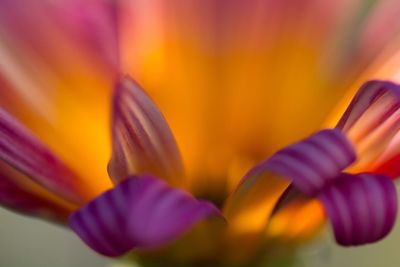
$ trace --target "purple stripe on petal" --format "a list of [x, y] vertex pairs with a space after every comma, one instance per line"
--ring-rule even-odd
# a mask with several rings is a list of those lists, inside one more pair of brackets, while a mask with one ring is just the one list
[[390, 232], [394, 225], [397, 212], [397, 193], [394, 185], [390, 178], [383, 175], [367, 174], [352, 175], [348, 174], [341, 174], [334, 182], [325, 188], [319, 193], [318, 197], [322, 202], [332, 225], [335, 236], [338, 243], [344, 246], [359, 245], [375, 242], [383, 238]]
[[345, 136], [338, 130], [323, 130], [298, 143], [288, 146], [275, 154], [261, 165], [265, 170], [272, 171], [293, 181], [293, 184], [301, 190], [304, 194], [312, 195], [319, 191], [328, 182], [336, 177], [342, 170], [350, 165], [355, 159], [355, 155], [351, 145]]
[[52, 192], [57, 194], [74, 203], [81, 203], [82, 199], [77, 187], [75, 184], [79, 178], [39, 140], [27, 129], [14, 118], [5, 111], [0, 108], [0, 159], [30, 177], [36, 182]]
[[70, 216], [70, 226], [86, 244], [99, 253], [108, 256], [115, 257], [120, 256], [135, 248], [153, 248], [164, 244], [177, 238], [197, 223], [209, 217], [221, 217], [220, 212], [216, 207], [207, 202], [197, 200], [183, 191], [169, 187], [165, 182], [150, 176], [127, 178], [116, 187], [106, 192]]
[[113, 121], [112, 125], [113, 139], [113, 154], [112, 159], [109, 164], [109, 172], [114, 181], [120, 181], [129, 176], [138, 174], [151, 173], [169, 180], [175, 180], [182, 175], [182, 165], [179, 151], [176, 143], [167, 123], [161, 113], [152, 101], [132, 79], [127, 77], [118, 82], [115, 90], [113, 110]]
[[[234, 193], [228, 200], [224, 209], [224, 214], [233, 225], [237, 228], [244, 229], [244, 231], [258, 231], [263, 228], [267, 222], [268, 218], [286, 205], [285, 202], [290, 202], [293, 200], [282, 198], [281, 197], [291, 183], [300, 193], [299, 197], [313, 197], [323, 188], [332, 181], [348, 166], [355, 160], [355, 154], [352, 147], [346, 137], [338, 130], [324, 130], [317, 133], [304, 140], [289, 146], [279, 151], [270, 158], [250, 170], [244, 177]], [[242, 227], [241, 225], [246, 222], [246, 216], [252, 219], [249, 227]], [[295, 201], [299, 196], [293, 196]]]

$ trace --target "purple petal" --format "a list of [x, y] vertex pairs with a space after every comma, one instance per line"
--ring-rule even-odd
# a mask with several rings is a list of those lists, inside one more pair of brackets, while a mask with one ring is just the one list
[[350, 165], [355, 159], [355, 154], [351, 145], [345, 136], [338, 130], [323, 130], [298, 143], [289, 146], [276, 153], [269, 159], [257, 167], [277, 174], [291, 180], [296, 187], [306, 194], [313, 195], [338, 175], [342, 170]]
[[400, 86], [391, 82], [377, 81], [371, 81], [364, 84], [354, 98], [336, 127], [343, 131], [355, 147], [358, 155], [358, 161], [352, 168], [352, 172], [367, 171], [371, 172], [375, 169], [377, 164], [382, 165], [387, 159], [383, 158], [378, 161], [378, 159], [386, 149], [395, 150], [386, 154], [391, 155], [396, 154], [397, 146], [393, 146], [389, 148], [391, 142], [400, 129]]
[[65, 223], [69, 215], [75, 207], [54, 195], [51, 194], [28, 178], [5, 163], [0, 161], [0, 203], [4, 206], [18, 212], [28, 215], [45, 218], [62, 223]]
[[344, 135], [338, 130], [323, 130], [313, 135], [306, 139], [288, 147], [278, 152], [269, 159], [263, 162], [249, 171], [242, 180], [236, 191], [228, 200], [224, 210], [224, 214], [233, 226], [244, 231], [259, 231], [264, 227], [283, 193], [291, 183], [304, 194], [312, 196], [322, 189], [326, 184], [330, 182], [348, 166], [353, 162], [355, 158], [354, 151]]
[[162, 181], [150, 176], [128, 178], [115, 188], [106, 192], [70, 216], [70, 226], [83, 240], [90, 247], [101, 254], [114, 257], [119, 256], [135, 248], [150, 248], [162, 245], [177, 238], [197, 223], [211, 216], [220, 216], [218, 209], [208, 202], [197, 200], [181, 190], [172, 188]]
[[390, 178], [383, 175], [377, 175], [364, 173], [358, 175], [342, 174], [337, 178], [333, 184], [321, 191], [318, 197], [322, 202], [325, 208], [327, 214], [332, 224], [335, 236], [338, 243], [344, 246], [359, 245], [375, 242], [386, 236], [391, 230], [395, 222], [397, 211], [397, 193], [394, 185]]
[[109, 172], [111, 177], [116, 181], [120, 181], [131, 175], [150, 173], [161, 177], [173, 182], [177, 180], [182, 174], [182, 165], [179, 151], [176, 143], [167, 123], [161, 113], [156, 106], [140, 87], [138, 84], [128, 77], [126, 77], [117, 83], [114, 98], [112, 128], [113, 136], [113, 155], [109, 165]]
[[65, 198], [65, 199], [75, 203], [82, 203], [81, 195], [75, 183], [78, 181], [78, 177], [39, 140], [27, 129], [14, 118], [5, 111], [0, 108], [0, 159], [21, 172], [30, 177], [36, 182], [46, 188], [50, 191]]

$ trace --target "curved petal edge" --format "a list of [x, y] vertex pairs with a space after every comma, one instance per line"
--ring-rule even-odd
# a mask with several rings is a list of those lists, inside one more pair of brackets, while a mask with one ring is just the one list
[[70, 226], [81, 239], [91, 248], [101, 254], [112, 257], [120, 256], [133, 249], [146, 249], [161, 246], [177, 238], [196, 224], [209, 217], [220, 217], [221, 215], [218, 209], [209, 202], [198, 200], [183, 191], [169, 187], [166, 183], [152, 176], [142, 176], [140, 177], [130, 177], [123, 181], [115, 188], [104, 193], [76, 212], [72, 214], [69, 220]]
[[394, 184], [390, 178], [382, 175], [364, 173], [356, 175], [342, 173], [334, 183], [319, 193], [318, 197], [322, 202], [333, 228], [334, 234], [337, 241], [340, 245], [347, 246], [360, 245], [375, 242], [385, 237], [392, 229], [396, 220], [397, 210], [397, 193]]
[[356, 157], [354, 150], [352, 146], [346, 137], [340, 130], [334, 129], [329, 129], [320, 131], [301, 141], [285, 148], [279, 151], [258, 167], [268, 171], [273, 172], [292, 181], [295, 186], [305, 194], [310, 195], [314, 195], [322, 188], [339, 174], [347, 167], [355, 161]]
[[120, 181], [131, 175], [138, 175], [149, 173], [173, 182], [178, 178], [182, 176], [183, 169], [179, 151], [177, 145], [169, 127], [162, 114], [150, 98], [140, 87], [134, 80], [126, 76], [117, 83], [113, 101], [112, 133], [113, 137], [113, 151], [112, 158], [109, 164], [109, 174], [114, 181]]

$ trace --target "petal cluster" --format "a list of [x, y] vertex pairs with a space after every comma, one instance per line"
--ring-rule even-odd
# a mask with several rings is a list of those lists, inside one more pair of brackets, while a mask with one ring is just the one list
[[[282, 149], [250, 170], [224, 204], [222, 212], [210, 201], [197, 199], [183, 190], [185, 177], [178, 146], [166, 121], [156, 105], [134, 80], [127, 76], [119, 79], [114, 87], [112, 121], [113, 152], [108, 168], [114, 187], [87, 202], [85, 192], [75, 184], [81, 178], [26, 128], [4, 110], [0, 110], [0, 150], [1, 166], [0, 201], [10, 207], [32, 215], [43, 216], [43, 209], [49, 218], [63, 223], [69, 215], [69, 224], [76, 234], [92, 249], [106, 256], [117, 257], [133, 250], [150, 250], [164, 246], [177, 239], [201, 222], [215, 217], [228, 222], [221, 230], [225, 233], [222, 245], [236, 239], [231, 237], [254, 237], [252, 243], [262, 240], [271, 225], [275, 225], [283, 213], [295, 214], [293, 203], [299, 207], [319, 203], [332, 225], [334, 235], [338, 243], [345, 246], [367, 244], [385, 237], [393, 227], [397, 212], [397, 193], [391, 177], [377, 172], [374, 168], [364, 170], [362, 164], [372, 159], [381, 159], [381, 166], [385, 166], [385, 159], [393, 159], [399, 155], [391, 145], [399, 129], [400, 87], [392, 83], [376, 81], [368, 83], [361, 88], [336, 128], [319, 131], [305, 139]], [[309, 225], [317, 225], [325, 216], [317, 217]], [[290, 221], [290, 215], [284, 225], [289, 226], [300, 222]]]
[[[339, 130], [323, 130], [300, 142], [283, 149], [270, 158], [253, 169], [245, 176], [241, 184], [228, 202], [225, 213], [230, 221], [248, 215], [248, 209], [256, 207], [254, 212], [262, 214], [257, 218], [261, 221], [259, 231], [264, 228], [269, 218], [282, 210], [291, 202], [303, 197], [320, 200], [323, 205], [327, 215], [333, 226], [335, 236], [339, 244], [346, 245], [359, 245], [374, 242], [386, 236], [393, 227], [397, 212], [397, 193], [391, 178], [384, 175], [368, 173], [353, 175], [342, 172], [355, 161], [355, 153], [345, 135]], [[282, 197], [277, 196], [269, 200], [270, 204], [261, 209], [259, 205], [260, 197], [272, 188], [265, 188], [266, 180], [277, 179], [281, 183], [275, 183], [275, 189], [282, 188], [292, 183], [293, 187], [287, 187], [290, 192], [297, 188], [299, 193], [294, 195], [287, 192]]]
[[[367, 83], [360, 89], [335, 129], [321, 131], [304, 140], [280, 150], [271, 157], [250, 170], [226, 204], [224, 213], [238, 232], [263, 232], [270, 223], [274, 230], [287, 228], [297, 224], [307, 223], [305, 216], [315, 216], [314, 222], [307, 222], [312, 226], [323, 222], [323, 217], [314, 209], [315, 214], [303, 215], [304, 222], [290, 221], [295, 218], [302, 206], [313, 206], [319, 202], [332, 224], [335, 236], [340, 245], [359, 245], [374, 242], [386, 236], [393, 227], [397, 212], [397, 194], [392, 179], [398, 176], [396, 169], [398, 154], [395, 138], [399, 131], [400, 87], [393, 83], [382, 81], [372, 81]], [[292, 209], [298, 206], [298, 212]]]

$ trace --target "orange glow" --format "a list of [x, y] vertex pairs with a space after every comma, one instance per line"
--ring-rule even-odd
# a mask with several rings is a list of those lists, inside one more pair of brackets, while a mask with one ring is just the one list
[[301, 243], [314, 237], [320, 232], [325, 223], [325, 213], [321, 203], [317, 200], [313, 199], [311, 200], [302, 200], [291, 203], [272, 217], [266, 232], [268, 237], [283, 241], [284, 242]]
[[236, 192], [228, 200], [224, 210], [224, 215], [229, 222], [229, 226], [234, 234], [255, 234], [263, 230], [270, 216], [272, 211], [281, 195], [290, 183], [286, 180], [271, 173], [268, 172], [252, 177], [246, 180], [244, 185], [239, 188], [240, 191]]

